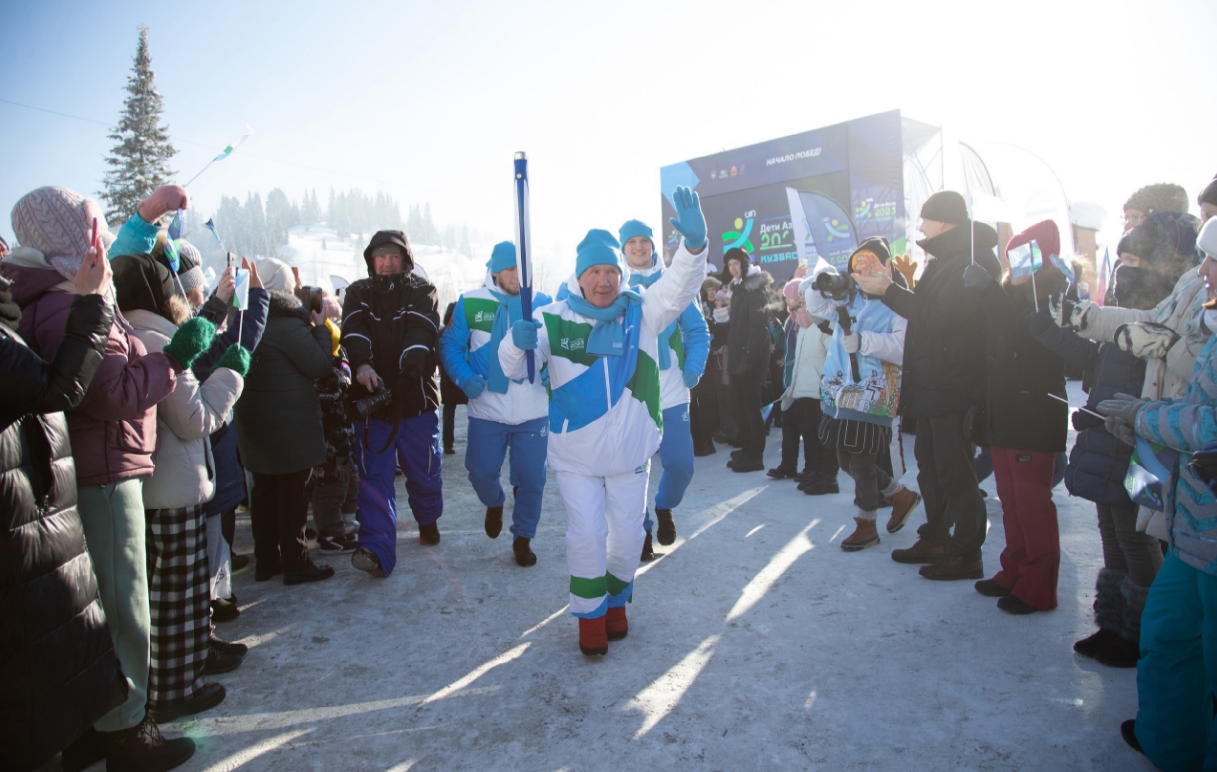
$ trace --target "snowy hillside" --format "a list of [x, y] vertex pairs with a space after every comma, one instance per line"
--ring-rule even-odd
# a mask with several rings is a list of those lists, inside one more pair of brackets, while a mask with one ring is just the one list
[[[332, 290], [331, 276], [336, 275], [353, 282], [368, 275], [362, 254], [369, 236], [341, 238], [323, 223], [308, 228], [296, 227], [290, 230], [287, 245], [279, 247], [279, 253], [284, 261], [299, 269], [301, 280], [307, 284]], [[436, 246], [415, 244], [413, 250], [416, 262], [437, 287], [441, 311], [462, 292], [481, 285], [485, 274], [485, 258], [477, 259]], [[490, 246], [475, 244], [472, 251], [476, 254], [489, 254]]]

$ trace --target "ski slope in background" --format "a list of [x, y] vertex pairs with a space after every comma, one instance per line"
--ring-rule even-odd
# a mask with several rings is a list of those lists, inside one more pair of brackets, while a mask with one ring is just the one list
[[[320, 287], [332, 292], [331, 275], [341, 276], [351, 282], [368, 277], [363, 255], [368, 239], [367, 235], [342, 239], [323, 223], [306, 228], [302, 226], [290, 229], [288, 244], [279, 247], [280, 258], [289, 265], [298, 268], [301, 280], [307, 285]], [[438, 246], [413, 244], [412, 248], [416, 263], [436, 286], [441, 311], [462, 292], [481, 285], [485, 275], [485, 259], [476, 259]], [[491, 247], [475, 243], [473, 250], [475, 254], [489, 253]]]

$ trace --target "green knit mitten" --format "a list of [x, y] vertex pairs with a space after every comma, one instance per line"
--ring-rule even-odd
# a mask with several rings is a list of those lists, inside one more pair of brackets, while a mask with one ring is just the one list
[[225, 352], [220, 359], [211, 369], [211, 373], [220, 368], [227, 368], [232, 370], [243, 377], [247, 374], [251, 364], [251, 358], [250, 353], [243, 348], [239, 343], [233, 343]]
[[209, 348], [216, 334], [216, 327], [208, 321], [198, 317], [189, 320], [179, 327], [170, 342], [164, 347], [163, 352], [173, 358], [184, 370], [190, 368], [197, 357]]

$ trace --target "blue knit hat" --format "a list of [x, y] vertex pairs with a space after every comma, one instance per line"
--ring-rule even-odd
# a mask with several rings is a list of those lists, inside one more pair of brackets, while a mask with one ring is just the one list
[[618, 239], [619, 243], [622, 247], [632, 238], [637, 237], [644, 237], [651, 242], [653, 263], [658, 260], [657, 250], [653, 238], [653, 232], [651, 228], [639, 220], [633, 219], [624, 223], [619, 230], [619, 235]]
[[575, 274], [578, 279], [590, 267], [596, 265], [611, 265], [617, 268], [618, 272], [624, 275], [624, 267], [619, 243], [610, 232], [602, 229], [591, 229], [577, 248], [577, 256]]
[[509, 241], [505, 241], [497, 244], [493, 248], [491, 257], [487, 264], [487, 266], [491, 274], [496, 274], [502, 271], [517, 266], [517, 255], [516, 248], [513, 242]]

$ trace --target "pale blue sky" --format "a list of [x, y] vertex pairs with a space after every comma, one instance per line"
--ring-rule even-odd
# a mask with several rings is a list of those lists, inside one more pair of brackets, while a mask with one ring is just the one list
[[[166, 102], [166, 120], [181, 152], [173, 163], [184, 181], [251, 124], [257, 133], [239, 152], [191, 186], [199, 211], [211, 212], [222, 193], [266, 192], [277, 185], [296, 198], [308, 185], [324, 200], [329, 187], [387, 191], [406, 204], [430, 201], [438, 222], [467, 222], [502, 238], [511, 235], [511, 153], [526, 149], [532, 161], [534, 238], [548, 253], [573, 256], [573, 246], [590, 226], [612, 228], [634, 216], [658, 225], [661, 165], [896, 108], [970, 143], [1007, 140], [1029, 148], [1054, 165], [1071, 197], [1105, 205], [1110, 229], [1122, 201], [1140, 184], [1176, 181], [1194, 195], [1217, 171], [1217, 102], [1213, 98], [1217, 3], [1203, 1], [966, 3], [918, 2], [587, 3], [357, 2], [66, 3], [47, 0], [0, 5], [0, 98], [108, 122], [117, 120], [140, 24], [147, 24], [158, 87]], [[0, 233], [11, 236], [7, 213], [22, 194], [39, 185], [59, 184], [92, 194], [99, 189], [109, 142], [104, 126], [0, 104], [4, 153], [0, 167]]]

